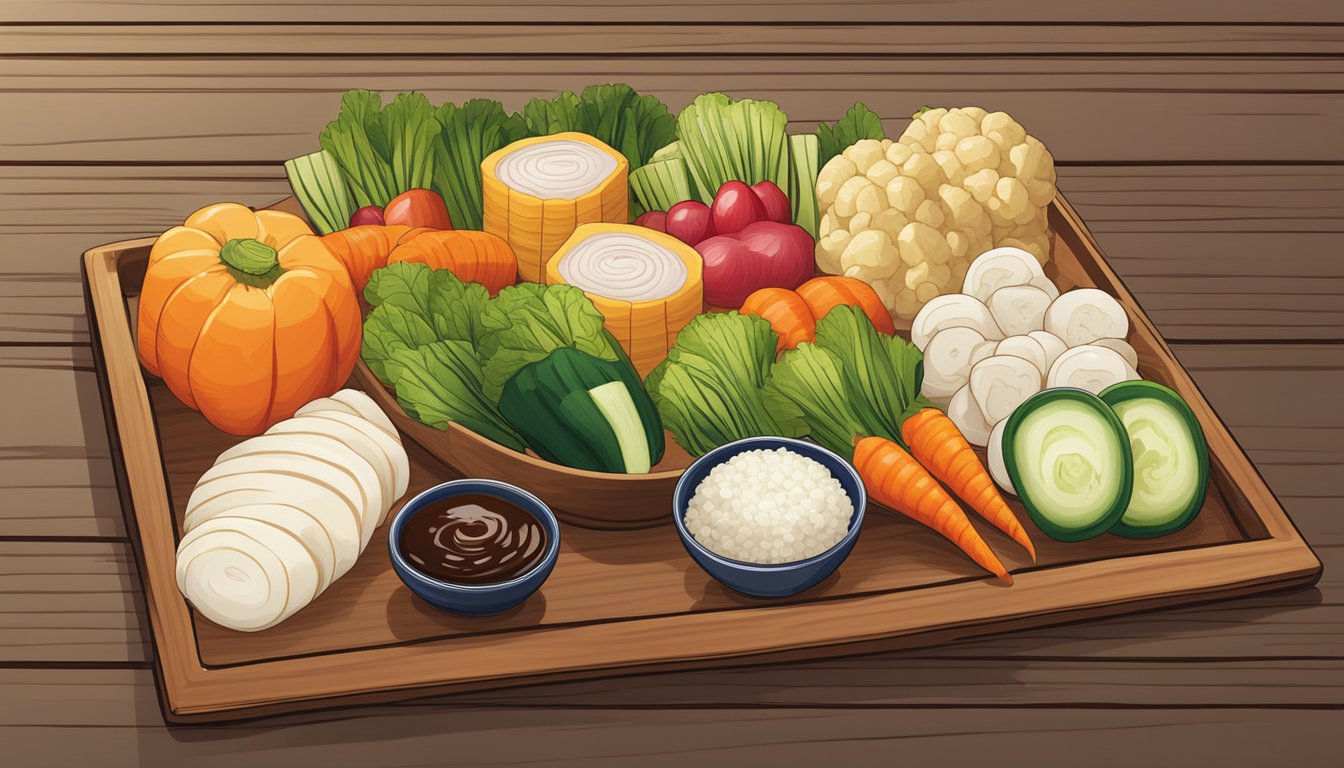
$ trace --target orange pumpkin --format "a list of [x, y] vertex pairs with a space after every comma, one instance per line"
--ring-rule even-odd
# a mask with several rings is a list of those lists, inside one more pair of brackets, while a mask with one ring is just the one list
[[480, 283], [494, 296], [502, 288], [516, 283], [518, 268], [516, 257], [510, 245], [499, 236], [482, 231], [460, 230], [442, 230], [423, 227], [412, 229], [402, 235], [387, 259], [387, 264], [405, 261], [423, 263], [434, 269], [448, 269], [463, 281]]
[[165, 231], [153, 244], [139, 304], [137, 342], [141, 362], [149, 372], [159, 376], [183, 403], [201, 412], [213, 425], [232, 434], [253, 435], [288, 417], [310, 400], [334, 393], [348, 378], [358, 357], [361, 340], [361, 317], [351, 281], [344, 267], [299, 217], [276, 211], [255, 211], [238, 204], [224, 202], [195, 211], [182, 225]]

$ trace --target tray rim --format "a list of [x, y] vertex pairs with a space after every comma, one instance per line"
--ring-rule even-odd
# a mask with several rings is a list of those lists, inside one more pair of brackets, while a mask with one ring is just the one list
[[[505, 639], [495, 637], [455, 638], [213, 668], [200, 664], [189, 606], [177, 590], [171, 563], [175, 540], [159, 437], [122, 302], [116, 256], [128, 249], [151, 246], [154, 237], [113, 242], [87, 250], [81, 260], [97, 375], [121, 501], [144, 592], [161, 707], [168, 723], [250, 719], [283, 713], [551, 681], [678, 669], [771, 662], [919, 646], [998, 631], [1053, 624], [1312, 584], [1323, 567], [1263, 479], [1107, 260], [1083, 222], [1061, 194], [1052, 202], [1122, 301], [1135, 308], [1134, 320], [1174, 364], [1184, 388], [1198, 395], [1192, 406], [1206, 428], [1211, 447], [1265, 529], [1266, 538], [1172, 551], [1142, 554], [1022, 571], [1011, 590], [977, 579], [876, 594], [786, 605], [521, 631]], [[700, 641], [671, 653], [648, 640], [691, 633]], [[930, 622], [940, 604], [951, 604], [964, 614], [961, 619]], [[595, 646], [607, 652], [602, 663], [572, 659], [576, 646], [587, 659]], [[1162, 583], [1156, 592], [1143, 577], [1162, 568]], [[147, 558], [146, 543], [160, 556]], [[259, 687], [276, 695], [257, 697]]]

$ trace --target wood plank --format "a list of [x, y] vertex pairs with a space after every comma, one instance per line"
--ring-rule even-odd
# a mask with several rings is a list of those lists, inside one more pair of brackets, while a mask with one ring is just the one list
[[1266, 24], [1344, 21], [1339, 5], [1328, 0], [1222, 2], [1218, 0], [1192, 0], [1176, 3], [1159, 0], [1138, 0], [1120, 5], [1078, 3], [1065, 0], [1041, 0], [1009, 7], [991, 0], [917, 0], [895, 3], [838, 0], [819, 5], [815, 0], [737, 0], [666, 5], [646, 0], [589, 0], [577, 5], [570, 0], [529, 0], [505, 4], [481, 3], [470, 0], [447, 0], [430, 4], [402, 0], [372, 5], [356, 0], [288, 0], [258, 4], [235, 0], [187, 9], [179, 0], [99, 1], [93, 0], [17, 0], [7, 3], [4, 20], [26, 22], [235, 22], [241, 18], [260, 23], [364, 22], [435, 23], [510, 23], [522, 18], [530, 22], [660, 23], [717, 22], [752, 24], [767, 20], [792, 23], [823, 23], [844, 20], [855, 24], [951, 22], [969, 19], [1007, 23], [1074, 21], [1096, 24], [1236, 22]]
[[0, 346], [0, 369], [3, 373], [5, 397], [0, 398], [0, 423], [5, 425], [0, 455], [0, 538], [42, 536], [121, 537], [125, 535], [110, 459], [110, 450], [89, 348]]
[[[1011, 683], [1002, 700], [966, 706], [948, 700], [925, 702], [889, 690], [894, 702], [855, 706], [686, 706], [654, 700], [642, 707], [551, 704], [502, 707], [462, 701], [348, 710], [217, 727], [163, 727], [155, 705], [152, 679], [146, 670], [43, 670], [39, 672], [4, 672], [0, 679], [8, 694], [0, 705], [0, 719], [8, 744], [34, 766], [78, 764], [96, 753], [102, 766], [291, 766], [298, 762], [338, 767], [439, 765], [450, 754], [453, 765], [665, 766], [714, 765], [888, 764], [894, 759], [929, 765], [945, 764], [948, 755], [1029, 755], [1034, 766], [1077, 766], [1079, 749], [1086, 749], [1090, 766], [1154, 765], [1195, 748], [1211, 762], [1232, 767], [1285, 764], [1307, 768], [1331, 765], [1337, 756], [1330, 734], [1344, 719], [1329, 703], [1294, 709], [1217, 702], [1206, 708], [1047, 705], [1044, 709], [1017, 702]], [[1284, 682], [1310, 673], [1277, 670]], [[1312, 697], [1311, 687], [1294, 687], [1288, 694]], [[1186, 689], [1178, 683], [1167, 688], [1179, 700]], [[1280, 688], [1272, 681], [1269, 698]]]
[[[1061, 167], [1060, 184], [1106, 250], [1108, 257], [1169, 340], [1344, 339], [1344, 261], [1335, 257], [1344, 211], [1344, 166], [1253, 167], [1232, 165], [1207, 167]], [[99, 243], [142, 236], [165, 229], [199, 206], [225, 199], [263, 206], [289, 193], [280, 165], [162, 167], [0, 167], [0, 342], [86, 342], [82, 291], [77, 280], [78, 253]]]
[[100, 60], [92, 74], [89, 61], [77, 59], [0, 59], [0, 79], [8, 112], [46, 117], [0, 124], [0, 163], [273, 163], [313, 150], [318, 132], [338, 112], [339, 94], [350, 87], [424, 91], [435, 102], [478, 96], [499, 97], [513, 110], [530, 98], [617, 78], [663, 98], [676, 110], [705, 89], [777, 100], [791, 116], [794, 130], [810, 130], [817, 120], [836, 120], [857, 98], [866, 101], [897, 132], [920, 105], [951, 102], [1006, 109], [1051, 147], [1057, 158], [1070, 163], [1228, 161], [1313, 163], [1340, 157], [1337, 138], [1344, 130], [1344, 100], [1338, 99], [1344, 60], [1336, 57], [1285, 59], [1248, 57], [1111, 59], [1029, 58], [891, 58], [861, 55], [856, 57], [776, 58], [696, 58], [562, 57], [525, 59], [463, 58], [406, 58], [347, 61], [340, 57], [135, 59]]
[[1335, 26], [1193, 25], [1163, 26], [1063, 24], [978, 25], [972, 22], [949, 24], [855, 24], [836, 15], [835, 23], [781, 24], [769, 16], [749, 25], [682, 23], [674, 25], [622, 24], [532, 24], [380, 23], [376, 25], [337, 25], [324, 23], [204, 25], [200, 24], [106, 25], [0, 26], [0, 49], [8, 56], [108, 56], [174, 57], [220, 55], [317, 55], [346, 57], [475, 55], [506, 56], [644, 55], [685, 57], [696, 55], [750, 56], [863, 55], [894, 57], [1004, 54], [1042, 56], [1332, 55], [1344, 52], [1344, 31]]

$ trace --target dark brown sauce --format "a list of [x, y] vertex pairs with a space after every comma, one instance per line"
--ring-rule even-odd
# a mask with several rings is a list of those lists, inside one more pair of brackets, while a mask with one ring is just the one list
[[427, 506], [416, 512], [404, 527], [400, 542], [401, 549], [408, 561], [418, 570], [434, 578], [461, 584], [483, 584], [507, 581], [530, 569], [542, 560], [546, 547], [546, 534], [537, 519], [521, 507], [492, 496], [474, 494], [445, 499]]

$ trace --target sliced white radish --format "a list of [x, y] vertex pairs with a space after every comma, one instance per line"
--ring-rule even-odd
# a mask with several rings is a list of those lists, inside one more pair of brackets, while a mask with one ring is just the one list
[[1043, 376], [1033, 363], [1016, 356], [996, 354], [979, 362], [972, 368], [968, 384], [973, 398], [978, 405], [987, 423], [992, 425], [1007, 417], [1023, 402], [1042, 388]]
[[989, 434], [987, 446], [987, 459], [988, 469], [993, 480], [1002, 490], [1014, 496], [1017, 494], [1006, 467], [1004, 457], [1003, 434], [1008, 419], [1004, 419], [995, 425]]
[[[307, 414], [282, 421], [267, 430], [266, 436], [282, 436], [321, 445], [325, 440], [335, 440], [347, 447], [365, 461], [377, 476], [382, 506], [377, 510], [379, 519], [387, 506], [397, 498], [393, 466], [385, 451], [370, 437], [370, 433], [375, 433], [386, 442], [386, 435], [366, 421], [346, 414], [327, 411]], [[364, 430], [353, 424], [365, 425]]]
[[1110, 338], [1101, 338], [1091, 342], [1093, 345], [1107, 347], [1119, 353], [1125, 360], [1130, 367], [1137, 369], [1138, 363], [1138, 356], [1136, 350], [1126, 341], [1122, 339]]
[[1007, 337], [1029, 333], [1030, 331], [1042, 329], [1045, 312], [1052, 302], [1051, 296], [1039, 288], [1029, 285], [1004, 287], [994, 292], [986, 303], [998, 326]]
[[1123, 307], [1112, 297], [1103, 291], [1093, 288], [1080, 288], [1061, 294], [1047, 309], [1044, 320], [1044, 329], [1056, 335], [1070, 347], [1088, 344], [1099, 338], [1112, 338], [1123, 339], [1128, 335], [1129, 323]]
[[1071, 387], [1081, 389], [1097, 394], [1107, 387], [1120, 382], [1140, 378], [1116, 350], [1094, 345], [1084, 345], [1071, 348], [1059, 356], [1047, 375], [1047, 387]]
[[[346, 444], [331, 435], [305, 434], [296, 435], [264, 434], [245, 441], [221, 454], [215, 465], [202, 476], [201, 480], [253, 471], [291, 471], [318, 477], [317, 473], [329, 468], [345, 475], [349, 482], [339, 484], [338, 490], [342, 490], [361, 515], [361, 527], [366, 544], [386, 507], [379, 479], [372, 465]], [[248, 469], [240, 469], [234, 462], [246, 462]], [[347, 492], [352, 487], [353, 495]]]
[[277, 526], [298, 538], [317, 564], [319, 570], [318, 595], [336, 578], [336, 550], [327, 529], [317, 517], [297, 507], [283, 503], [270, 503], [237, 505], [228, 507], [217, 505], [208, 510], [209, 514], [204, 516], [199, 513], [193, 517], [194, 526], [198, 526], [207, 520], [217, 517], [242, 518], [251, 518]]
[[[313, 418], [340, 423], [360, 431], [368, 437], [387, 459], [392, 473], [392, 488], [388, 499], [392, 504], [405, 495], [409, 484], [410, 467], [406, 451], [400, 440], [395, 437], [389, 437], [385, 431], [370, 421], [344, 411], [322, 410], [309, 413], [300, 418]], [[386, 510], [382, 515], [386, 518]]]
[[1034, 278], [1044, 277], [1043, 270], [1034, 256], [1025, 250], [1010, 246], [1005, 246], [986, 251], [975, 259], [969, 267], [963, 281], [962, 293], [972, 296], [982, 302], [987, 302], [992, 294], [1001, 288], [1031, 284]]
[[1045, 351], [1037, 341], [1028, 335], [1019, 335], [1006, 338], [998, 342], [994, 354], [1019, 357], [1032, 363], [1044, 375], [1048, 368]]
[[400, 442], [400, 438], [395, 427], [389, 418], [375, 402], [365, 392], [349, 388], [340, 390], [332, 395], [332, 399], [352, 409], [354, 413], [369, 421], [385, 431], [392, 437]]
[[970, 444], [978, 446], [984, 446], [990, 433], [991, 425], [985, 421], [984, 415], [972, 396], [969, 386], [964, 386], [954, 394], [948, 405], [947, 414]]
[[1046, 363], [1043, 371], [1047, 373], [1057, 357], [1065, 351], [1068, 347], [1060, 338], [1047, 331], [1041, 330], [1028, 332], [1029, 336], [1040, 344], [1046, 355]]
[[949, 294], [936, 297], [927, 303], [916, 316], [912, 324], [911, 338], [916, 347], [922, 351], [936, 334], [943, 329], [951, 327], [965, 327], [975, 329], [986, 339], [997, 340], [1003, 338], [1003, 334], [993, 319], [988, 308], [976, 298], [963, 294]]
[[362, 532], [355, 512], [344, 498], [332, 488], [303, 478], [280, 475], [258, 478], [242, 475], [219, 478], [206, 483], [198, 484], [189, 501], [183, 528], [189, 532], [205, 521], [215, 517], [226, 516], [233, 510], [253, 505], [283, 504], [300, 509], [319, 522], [327, 534], [335, 556], [332, 580], [338, 579], [352, 567], [363, 550]]
[[921, 392], [928, 398], [939, 404], [946, 404], [956, 391], [965, 385], [971, 367], [970, 360], [973, 349], [987, 340], [977, 331], [966, 327], [949, 327], [938, 332], [926, 346], [924, 357], [924, 377]]
[[185, 535], [179, 547], [176, 574], [179, 587], [186, 598], [208, 619], [222, 626], [241, 631], [258, 631], [279, 623], [310, 602], [317, 595], [318, 565], [297, 538], [281, 529], [254, 519], [219, 517], [203, 523]]

